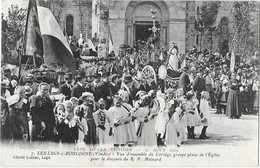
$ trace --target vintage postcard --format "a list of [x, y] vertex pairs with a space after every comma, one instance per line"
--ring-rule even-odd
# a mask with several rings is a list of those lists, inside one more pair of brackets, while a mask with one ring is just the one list
[[259, 95], [260, 1], [252, 1], [138, 0], [1, 0], [2, 19], [1, 48], [1, 123], [0, 167], [7, 167], [212, 167], [259, 167]]

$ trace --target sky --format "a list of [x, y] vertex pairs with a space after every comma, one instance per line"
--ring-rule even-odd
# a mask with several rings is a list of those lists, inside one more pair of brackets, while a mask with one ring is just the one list
[[1, 13], [4, 13], [4, 19], [8, 14], [8, 8], [12, 5], [16, 5], [16, 3], [19, 7], [20, 8], [27, 8], [28, 6], [28, 4], [29, 0], [0, 0], [2, 1], [1, 8]]

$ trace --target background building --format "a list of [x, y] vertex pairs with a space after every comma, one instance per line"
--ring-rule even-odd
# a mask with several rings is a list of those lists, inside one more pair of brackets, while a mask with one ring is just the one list
[[[152, 27], [152, 18], [151, 9], [156, 10], [155, 19], [156, 27], [159, 28], [160, 42], [160, 47], [170, 48], [172, 42], [176, 42], [181, 53], [189, 51], [194, 45], [200, 50], [208, 49], [214, 52], [219, 49], [223, 52], [227, 52], [231, 50], [232, 44], [236, 30], [236, 23], [234, 11], [234, 5], [235, 1], [183, 1], [153, 0], [149, 1], [145, 0], [50, 0], [48, 4], [58, 22], [63, 30], [65, 30], [69, 36], [76, 36], [78, 39], [81, 32], [84, 38], [88, 38], [92, 39], [97, 35], [96, 41], [103, 38], [108, 39], [111, 35], [115, 52], [117, 53], [121, 44], [127, 44], [131, 46], [135, 45], [137, 40], [146, 41], [152, 32], [148, 29]], [[212, 25], [213, 31], [206, 29], [198, 24], [203, 14], [203, 9], [206, 2], [209, 7], [213, 3], [218, 3], [217, 13], [214, 17], [214, 21]], [[260, 3], [251, 1], [250, 3], [255, 9], [249, 14], [253, 16], [250, 21], [255, 33], [250, 35], [259, 39], [255, 40], [256, 47], [260, 45], [259, 38], [259, 27]], [[21, 3], [24, 9], [29, 0], [22, 0]], [[9, 2], [5, 0], [2, 2]]]

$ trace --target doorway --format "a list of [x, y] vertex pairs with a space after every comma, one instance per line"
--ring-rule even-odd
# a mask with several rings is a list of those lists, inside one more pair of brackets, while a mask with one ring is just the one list
[[[140, 45], [140, 43], [145, 44], [146, 44], [146, 43], [148, 39], [152, 34], [153, 32], [148, 29], [153, 27], [153, 23], [152, 21], [148, 21], [146, 22], [137, 22], [135, 25], [135, 41], [134, 39], [135, 44]], [[159, 22], [155, 22], [156, 27], [159, 28], [160, 28], [160, 26]]]

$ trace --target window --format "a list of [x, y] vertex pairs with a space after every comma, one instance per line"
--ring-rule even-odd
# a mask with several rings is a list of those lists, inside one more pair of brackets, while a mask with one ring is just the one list
[[66, 27], [67, 35], [69, 36], [73, 36], [73, 31], [74, 19], [72, 15], [68, 15], [66, 18]]

